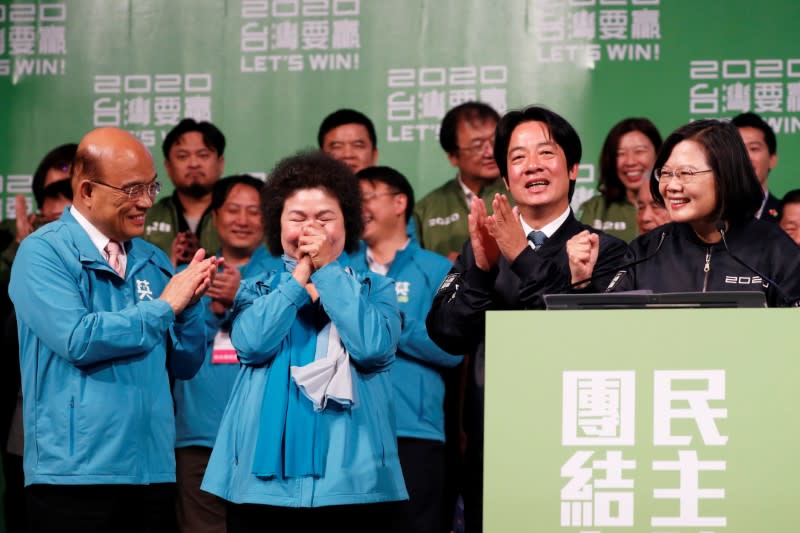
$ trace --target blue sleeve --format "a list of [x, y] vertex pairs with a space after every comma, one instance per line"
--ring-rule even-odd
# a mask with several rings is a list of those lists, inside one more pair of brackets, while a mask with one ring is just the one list
[[208, 331], [206, 327], [204, 310], [207, 306], [203, 299], [182, 311], [170, 329], [170, 333], [167, 356], [168, 366], [171, 375], [176, 378], [187, 380], [192, 378], [202, 366], [207, 348], [208, 338]]
[[48, 349], [76, 366], [80, 367], [147, 354], [164, 341], [166, 332], [176, 319], [170, 305], [161, 300], [142, 301], [119, 311], [90, 312], [82, 297], [81, 278], [86, 275], [80, 267], [76, 272], [75, 265], [68, 265], [50, 244], [41, 237], [33, 236], [23, 241], [13, 266], [9, 291], [15, 306], [18, 320], [26, 324]]
[[[450, 270], [450, 261], [444, 260], [435, 264], [419, 265], [426, 283], [424, 290], [416, 291], [414, 297], [423, 300], [403, 308], [411, 311], [403, 313], [402, 329], [397, 351], [403, 355], [429, 365], [440, 367], [451, 368], [456, 366], [462, 362], [464, 356], [452, 355], [438, 347], [430, 338], [425, 323], [425, 319], [431, 307], [433, 299], [439, 286]], [[413, 317], [411, 312], [416, 313]]]
[[232, 344], [236, 348], [240, 363], [247, 365], [261, 365], [269, 361], [274, 357], [296, 318], [298, 309], [310, 300], [308, 293], [290, 274], [281, 273], [277, 287], [270, 291], [267, 285], [254, 279], [243, 281], [237, 294], [232, 312], [233, 322], [231, 333]]
[[347, 272], [337, 260], [312, 273], [311, 279], [320, 295], [320, 300], [326, 312], [337, 328], [342, 341], [352, 360], [365, 370], [382, 370], [393, 362], [400, 333], [400, 317], [396, 302], [396, 295], [393, 282], [381, 276], [367, 276], [360, 280]]

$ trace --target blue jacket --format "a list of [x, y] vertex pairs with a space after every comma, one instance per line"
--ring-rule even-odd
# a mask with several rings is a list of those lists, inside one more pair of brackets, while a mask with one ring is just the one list
[[354, 404], [347, 409], [330, 405], [320, 412], [320, 431], [328, 436], [327, 452], [324, 458], [324, 473], [318, 477], [256, 477], [253, 464], [266, 381], [279, 380], [296, 393], [296, 387], [287, 374], [274, 373], [272, 364], [290, 350], [291, 336], [289, 332], [295, 320], [304, 320], [305, 308], [313, 304], [305, 289], [284, 271], [275, 280], [263, 275], [245, 282], [238, 293], [234, 309], [232, 336], [242, 367], [236, 380], [204, 478], [201, 488], [232, 502], [291, 507], [309, 507], [380, 502], [406, 499], [407, 495], [397, 453], [393, 406], [389, 369], [393, 361], [400, 329], [400, 317], [395, 304], [395, 293], [392, 283], [384, 277], [349, 273], [336, 260], [315, 272], [311, 278], [319, 294], [323, 310], [336, 326], [351, 358]]
[[168, 257], [154, 246], [138, 238], [126, 243], [127, 257], [126, 279], [120, 279], [67, 209], [60, 220], [44, 226], [23, 241], [13, 264], [9, 291], [16, 308], [19, 335], [25, 439], [24, 460], [25, 484], [143, 484], [175, 481], [174, 451], [175, 427], [168, 371], [175, 377], [190, 378], [200, 366], [206, 341], [202, 307], [197, 304], [185, 310], [177, 320], [170, 306], [158, 298], [173, 273]]
[[[230, 312], [218, 317], [210, 308], [211, 298], [204, 297], [205, 318], [208, 331], [208, 343], [203, 363], [197, 374], [190, 380], [176, 380], [173, 389], [175, 404], [176, 428], [176, 448], [194, 446], [213, 447], [219, 425], [239, 368], [239, 364], [212, 364], [212, 357], [215, 335], [222, 326], [230, 330]], [[282, 260], [269, 254], [262, 244], [252, 255], [248, 263], [240, 267], [242, 280], [283, 268]]]
[[[403, 319], [396, 360], [391, 371], [397, 417], [397, 433], [399, 437], [406, 437], [445, 442], [443, 408], [445, 384], [439, 369], [454, 367], [462, 362], [463, 357], [449, 354], [433, 343], [428, 335], [425, 320], [437, 289], [453, 265], [443, 256], [421, 248], [416, 240], [412, 239], [404, 249], [398, 251], [386, 275], [395, 281], [396, 297]], [[363, 242], [360, 248], [352, 257], [352, 267], [358, 271], [369, 272], [366, 256], [366, 247]]]

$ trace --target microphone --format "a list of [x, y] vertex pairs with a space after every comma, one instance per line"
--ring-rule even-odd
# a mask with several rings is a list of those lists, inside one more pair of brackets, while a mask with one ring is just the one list
[[788, 296], [780, 286], [780, 285], [759, 271], [746, 263], [733, 253], [728, 246], [726, 238], [726, 231], [724, 221], [720, 219], [717, 223], [717, 230], [720, 234], [725, 248], [728, 254], [738, 263], [753, 273], [759, 276], [763, 280], [774, 286], [776, 290], [787, 304], [791, 307], [800, 307], [800, 300], [794, 301], [790, 298]]
[[594, 273], [590, 277], [571, 284], [570, 288], [573, 289], [588, 282], [592, 282], [599, 278], [616, 271], [616, 274], [609, 283], [604, 292], [610, 292], [628, 271], [626, 270], [631, 267], [649, 260], [659, 252], [667, 235], [666, 231], [662, 229], [656, 249], [650, 254], [644, 257], [625, 264], [621, 267], [607, 268]]

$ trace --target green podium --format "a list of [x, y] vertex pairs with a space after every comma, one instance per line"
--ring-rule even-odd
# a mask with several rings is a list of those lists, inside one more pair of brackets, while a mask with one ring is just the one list
[[800, 476], [800, 352], [793, 328], [800, 325], [800, 312], [790, 309], [676, 309], [650, 310], [492, 312], [487, 314], [485, 445], [484, 532], [591, 533], [621, 532], [686, 533], [791, 533], [800, 531], [796, 490]]

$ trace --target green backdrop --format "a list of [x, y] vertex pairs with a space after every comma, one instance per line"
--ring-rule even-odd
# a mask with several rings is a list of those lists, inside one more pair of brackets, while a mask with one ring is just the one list
[[159, 167], [161, 138], [182, 115], [213, 120], [228, 137], [226, 173], [249, 172], [264, 175], [279, 158], [315, 143], [318, 124], [325, 115], [338, 107], [354, 107], [372, 116], [379, 133], [380, 161], [406, 173], [420, 196], [454, 175], [436, 140], [440, 119], [449, 107], [468, 99], [483, 99], [502, 111], [539, 102], [561, 113], [575, 125], [585, 145], [575, 205], [594, 193], [599, 148], [610, 126], [626, 116], [649, 116], [665, 134], [689, 120], [704, 117], [730, 117], [747, 108], [762, 114], [778, 129], [780, 162], [769, 183], [778, 195], [799, 185], [793, 171], [800, 163], [797, 138], [800, 127], [800, 63], [795, 28], [800, 6], [795, 0], [570, 0], [436, 0], [83, 0], [27, 2], [4, 0], [0, 5], [0, 191], [5, 199], [0, 217], [14, 215], [13, 195], [30, 191], [30, 176], [42, 155], [57, 144], [76, 140], [97, 125], [118, 125], [137, 133], [153, 150]]

